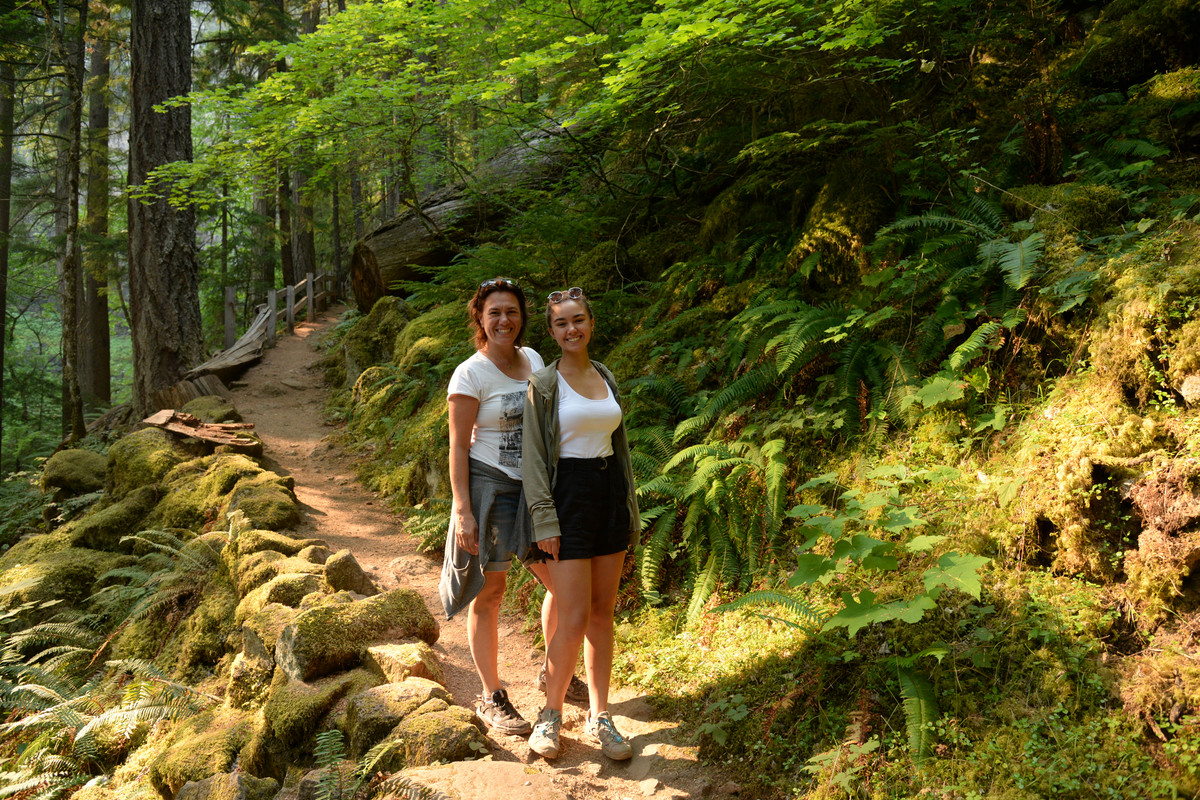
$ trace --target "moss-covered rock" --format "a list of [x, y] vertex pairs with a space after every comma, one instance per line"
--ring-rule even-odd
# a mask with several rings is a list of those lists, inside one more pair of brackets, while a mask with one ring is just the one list
[[232, 707], [242, 709], [255, 708], [261, 706], [267, 697], [272, 680], [274, 669], [273, 661], [249, 655], [244, 652], [236, 654], [230, 667], [229, 678], [226, 687], [226, 700]]
[[367, 751], [384, 738], [407, 716], [413, 713], [430, 701], [436, 699], [448, 703], [451, 697], [439, 683], [422, 678], [409, 678], [399, 683], [388, 683], [363, 692], [350, 699], [346, 718], [349, 756], [353, 761], [361, 758]]
[[271, 472], [264, 472], [259, 475], [241, 480], [230, 494], [228, 511], [240, 510], [245, 513], [248, 521], [257, 528], [279, 530], [296, 527], [302, 520], [298, 501], [293, 491], [294, 483], [293, 478], [280, 476]]
[[288, 748], [293, 748], [306, 742], [316, 733], [320, 719], [334, 708], [338, 701], [350, 694], [356, 695], [377, 684], [378, 679], [365, 670], [354, 670], [324, 677], [308, 683], [289, 679], [284, 671], [276, 669], [267, 700], [263, 707], [263, 715], [271, 735]]
[[388, 741], [396, 742], [397, 748], [390, 753], [389, 763], [380, 768], [394, 770], [433, 764], [474, 759], [487, 752], [487, 739], [473, 713], [467, 709], [457, 706], [451, 706], [436, 713], [418, 713], [410, 715], [400, 722], [387, 737]]
[[0, 560], [0, 585], [6, 586], [6, 593], [0, 597], [0, 610], [6, 611], [27, 604], [46, 607], [31, 607], [22, 612], [19, 619], [27, 625], [68, 608], [82, 609], [95, 590], [98, 578], [109, 570], [134, 564], [137, 560], [131, 556], [72, 546], [68, 537], [60, 532], [32, 537], [11, 548]]
[[154, 486], [144, 486], [131, 490], [120, 501], [92, 511], [64, 528], [74, 546], [100, 550], [123, 552], [133, 552], [134, 545], [128, 542], [122, 543], [122, 538], [136, 533], [148, 527], [147, 522], [158, 500], [158, 489]]
[[215, 665], [226, 653], [228, 640], [237, 630], [234, 620], [237, 598], [232, 586], [225, 580], [213, 574], [213, 579], [207, 581], [202, 598], [196, 608], [187, 618], [182, 635], [181, 647], [176, 669], [176, 674], [182, 677], [195, 677], [198, 673]]
[[317, 545], [325, 546], [325, 541], [314, 539], [298, 539], [268, 530], [249, 530], [241, 533], [237, 540], [237, 553], [243, 557], [258, 552], [268, 550], [279, 552], [286, 556], [294, 556], [306, 547]]
[[402, 299], [394, 297], [384, 297], [375, 303], [370, 312], [355, 323], [343, 338], [340, 349], [340, 360], [330, 365], [334, 373], [331, 381], [348, 388], [353, 385], [364, 370], [371, 366], [391, 360], [396, 338], [415, 314]]
[[377, 595], [380, 591], [366, 574], [352, 554], [350, 550], [344, 549], [334, 554], [328, 558], [324, 566], [324, 570], [327, 582], [331, 589], [335, 592], [344, 590], [367, 596]]
[[367, 666], [389, 683], [400, 683], [410, 677], [424, 678], [445, 685], [446, 679], [441, 665], [435, 653], [429, 645], [421, 641], [396, 644], [377, 645], [367, 649]]
[[43, 491], [58, 490], [58, 496], [62, 497], [79, 495], [100, 490], [104, 487], [107, 458], [99, 453], [82, 449], [59, 450], [46, 461], [43, 468], [41, 486]]
[[285, 574], [308, 574], [325, 576], [325, 567], [297, 557], [286, 557], [274, 551], [260, 551], [239, 561], [238, 593], [244, 596], [278, 576]]
[[339, 591], [334, 593], [315, 592], [303, 598], [297, 609], [301, 611], [307, 611], [311, 609], [326, 606], [350, 604], [361, 598], [356, 597], [351, 591]]
[[310, 562], [310, 563], [324, 565], [332, 553], [326, 545], [321, 544], [319, 545], [311, 545], [304, 548], [295, 556]]
[[249, 742], [254, 730], [254, 715], [250, 712], [218, 705], [186, 719], [174, 728], [163, 743], [157, 756], [149, 765], [148, 776], [153, 786], [165, 800], [172, 800], [185, 784], [192, 781], [201, 781], [216, 774], [229, 772], [243, 747]]
[[229, 399], [216, 395], [206, 395], [194, 399], [185, 404], [181, 411], [192, 415], [207, 423], [217, 424], [224, 423], [241, 423], [243, 418]]
[[194, 459], [176, 466], [161, 480], [165, 495], [154, 515], [160, 525], [198, 529], [215, 522], [223, 522], [230, 505], [230, 494], [242, 479], [252, 479], [263, 474], [263, 470], [248, 456], [237, 454], [221, 454]]
[[268, 603], [261, 609], [246, 619], [242, 625], [243, 651], [250, 657], [266, 660], [273, 664], [275, 647], [280, 634], [299, 615], [297, 610], [278, 603]]
[[240, 773], [226, 773], [212, 776], [202, 781], [185, 783], [176, 796], [174, 800], [270, 800], [275, 797], [279, 790], [279, 784], [276, 780], [269, 778], [262, 779]]
[[814, 269], [835, 283], [859, 277], [864, 261], [863, 249], [880, 225], [887, 209], [886, 196], [880, 189], [882, 178], [870, 165], [849, 159], [843, 159], [836, 162], [813, 201], [803, 225], [803, 232], [787, 257], [789, 266], [800, 269], [813, 254], [819, 257]]
[[111, 446], [108, 452], [105, 487], [107, 492], [117, 498], [121, 498], [136, 488], [157, 484], [172, 468], [192, 458], [172, 435], [160, 429], [151, 427], [133, 433], [120, 439]]
[[324, 591], [325, 585], [323, 576], [306, 573], [278, 575], [249, 593], [238, 603], [235, 615], [235, 620], [239, 626], [270, 603], [278, 603], [293, 608], [297, 607], [305, 596], [311, 593]]
[[413, 637], [419, 638], [431, 644], [437, 641], [439, 628], [420, 595], [410, 590], [398, 589], [355, 603], [314, 608], [304, 612], [281, 634], [276, 649], [276, 663], [296, 680], [307, 680], [360, 664], [368, 646]]

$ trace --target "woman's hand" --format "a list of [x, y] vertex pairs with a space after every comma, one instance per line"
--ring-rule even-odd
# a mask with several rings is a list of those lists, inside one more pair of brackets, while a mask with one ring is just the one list
[[541, 540], [536, 543], [540, 549], [557, 562], [559, 558], [561, 540], [561, 536], [555, 536]]
[[455, 510], [456, 521], [455, 528], [456, 541], [459, 548], [472, 555], [478, 555], [478, 528], [476, 520], [470, 509]]

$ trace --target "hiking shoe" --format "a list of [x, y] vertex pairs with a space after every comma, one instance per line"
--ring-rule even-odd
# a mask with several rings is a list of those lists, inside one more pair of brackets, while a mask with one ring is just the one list
[[600, 744], [602, 753], [609, 758], [615, 760], [626, 760], [632, 758], [632, 748], [630, 744], [617, 730], [608, 711], [603, 711], [594, 719], [589, 715], [585, 725], [585, 735], [590, 739]]
[[522, 735], [530, 732], [531, 724], [520, 715], [510, 701], [505, 690], [499, 689], [492, 693], [490, 698], [482, 697], [476, 705], [476, 715], [489, 727], [501, 733], [513, 735]]
[[[587, 702], [589, 699], [589, 690], [587, 684], [576, 675], [573, 674], [566, 693], [566, 699], [577, 702]], [[542, 664], [538, 679], [538, 689], [544, 693], [546, 692], [547, 682], [547, 674], [546, 665]]]
[[548, 708], [543, 708], [528, 740], [529, 745], [532, 750], [547, 759], [557, 758], [560, 752], [559, 734], [562, 721], [562, 713]]

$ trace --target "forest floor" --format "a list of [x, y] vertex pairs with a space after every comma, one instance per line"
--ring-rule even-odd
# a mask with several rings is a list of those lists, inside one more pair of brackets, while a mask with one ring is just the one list
[[[446, 621], [437, 595], [442, 555], [417, 553], [415, 540], [405, 534], [403, 520], [389, 510], [387, 501], [364, 488], [356, 479], [353, 456], [337, 445], [337, 431], [322, 414], [329, 392], [315, 368], [322, 355], [319, 343], [344, 309], [337, 307], [320, 315], [314, 323], [297, 325], [295, 336], [281, 336], [276, 347], [232, 386], [234, 404], [263, 440], [268, 467], [293, 478], [305, 520], [295, 535], [323, 539], [333, 551], [349, 549], [382, 591], [402, 587], [418, 591], [442, 627], [435, 649], [445, 671], [448, 690], [456, 703], [471, 708], [481, 689], [468, 647], [465, 613]], [[677, 720], [659, 718], [647, 698], [628, 688], [615, 687], [609, 705], [619, 729], [632, 739], [634, 758], [621, 764], [600, 756], [599, 749], [581, 738], [586, 705], [569, 705], [564, 711], [564, 753], [556, 760], [549, 762], [530, 751], [525, 738], [491, 733], [492, 759], [415, 770], [412, 777], [455, 798], [493, 798], [519, 794], [523, 800], [620, 800], [644, 797], [667, 799], [737, 794], [739, 788], [714, 769], [698, 763], [696, 744], [684, 738]], [[499, 663], [501, 676], [517, 709], [532, 722], [544, 702], [535, 682], [543, 656], [521, 616], [505, 614], [501, 616]]]

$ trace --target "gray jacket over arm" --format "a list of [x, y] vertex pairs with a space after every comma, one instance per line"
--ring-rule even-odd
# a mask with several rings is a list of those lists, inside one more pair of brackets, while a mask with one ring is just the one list
[[[553, 495], [556, 483], [560, 444], [558, 402], [557, 359], [548, 366], [531, 374], [525, 403], [522, 445], [522, 475], [526, 499], [532, 518], [534, 542], [561, 535]], [[612, 436], [613, 450], [623, 469], [627, 492], [626, 500], [630, 521], [629, 544], [637, 545], [641, 526], [624, 416]], [[615, 398], [620, 402], [619, 390], [614, 375], [602, 364], [592, 360], [593, 365], [609, 385]]]

